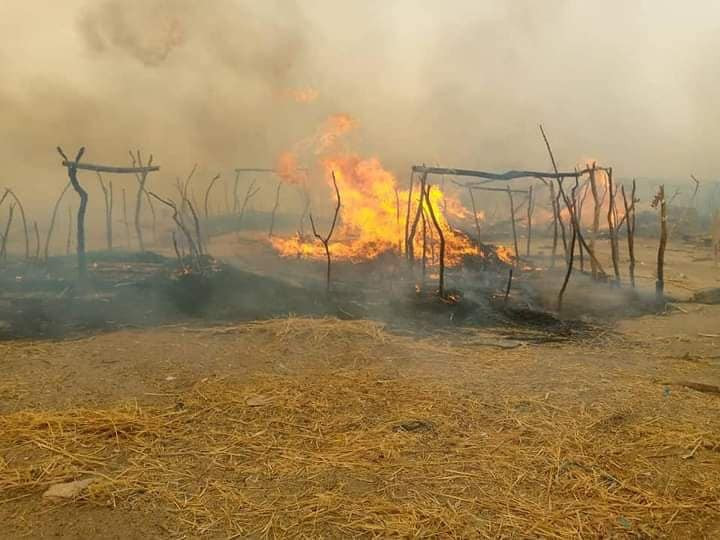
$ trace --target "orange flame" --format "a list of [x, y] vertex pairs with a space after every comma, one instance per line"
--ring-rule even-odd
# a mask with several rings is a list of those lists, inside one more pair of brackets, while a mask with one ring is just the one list
[[[335, 115], [328, 119], [314, 141], [313, 151], [317, 156], [326, 183], [331, 186], [334, 172], [342, 203], [338, 225], [330, 244], [333, 259], [359, 261], [373, 259], [386, 252], [398, 252], [405, 241], [405, 225], [407, 210], [408, 191], [399, 189], [397, 180], [391, 172], [385, 169], [377, 157], [364, 158], [356, 154], [337, 150], [339, 139], [357, 125], [348, 115]], [[423, 214], [426, 221], [427, 252], [430, 257], [430, 245], [437, 246], [438, 236], [429, 212], [431, 207], [444, 238], [446, 246], [446, 265], [451, 266], [459, 264], [464, 256], [482, 255], [477, 246], [464, 234], [454, 229], [448, 224], [445, 213], [459, 219], [464, 219], [471, 215], [456, 198], [448, 197], [436, 185], [430, 189], [430, 207], [423, 201]], [[273, 237], [271, 241], [275, 249], [283, 256], [303, 257], [321, 259], [325, 256], [323, 246], [313, 238], [302, 238], [297, 235], [290, 238]], [[423, 229], [419, 223], [412, 245], [417, 256], [422, 253]], [[416, 184], [412, 197], [410, 216], [411, 224], [418, 211], [420, 193]], [[292, 151], [281, 156], [281, 162], [292, 170], [296, 170], [297, 159]], [[503, 260], [510, 262], [509, 252], [501, 248], [497, 254]], [[326, 230], [316, 221], [320, 235]]]

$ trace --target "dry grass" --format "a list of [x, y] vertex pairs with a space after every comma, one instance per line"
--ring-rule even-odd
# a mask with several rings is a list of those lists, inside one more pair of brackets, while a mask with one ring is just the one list
[[[249, 537], [503, 537], [694, 536], [717, 525], [720, 508], [720, 399], [674, 388], [670, 394], [649, 381], [633, 380], [613, 389], [606, 399], [566, 407], [561, 401], [502, 388], [482, 395], [467, 385], [457, 386], [361, 368], [303, 375], [262, 375], [243, 382], [207, 380], [182, 393], [168, 395], [166, 406], [142, 407], [134, 403], [101, 409], [25, 411], [0, 416], [0, 507], [21, 496], [39, 496], [49, 484], [89, 476], [98, 477], [85, 498], [89, 504], [164, 510], [174, 517], [168, 525], [178, 534]], [[349, 347], [360, 341], [368, 351], [393, 339], [372, 323], [291, 320], [270, 322], [224, 331], [267, 331], [279, 353], [287, 339], [308, 341], [308, 347], [321, 347], [325, 339], [346, 339]], [[415, 432], [401, 429], [409, 421], [420, 421]]]

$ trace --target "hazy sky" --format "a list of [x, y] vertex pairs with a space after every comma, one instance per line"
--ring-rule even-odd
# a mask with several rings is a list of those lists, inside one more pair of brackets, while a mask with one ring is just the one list
[[[712, 1], [487, 1], [369, 0], [357, 1], [123, 0], [1, 0], [0, 7], [0, 117], [4, 182], [37, 200], [49, 193], [28, 186], [60, 187], [64, 179], [53, 147], [60, 143], [71, 153], [82, 143], [88, 147], [86, 160], [124, 164], [129, 147], [153, 152], [164, 169], [157, 181], [166, 184], [198, 161], [205, 176], [240, 165], [272, 165], [278, 153], [313, 132], [326, 115], [343, 112], [356, 117], [360, 127], [352, 140], [359, 152], [375, 154], [404, 180], [412, 161], [488, 169], [549, 168], [537, 125], [543, 122], [564, 168], [591, 157], [616, 168], [618, 176], [717, 177], [719, 167], [715, 151], [720, 139], [720, 3]], [[287, 97], [290, 88], [316, 88], [318, 100], [300, 105]]]

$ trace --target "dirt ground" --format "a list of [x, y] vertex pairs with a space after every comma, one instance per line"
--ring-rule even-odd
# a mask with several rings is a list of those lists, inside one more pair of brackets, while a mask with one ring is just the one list
[[[720, 271], [709, 258], [709, 251], [677, 243], [668, 249], [668, 292], [680, 301], [661, 313], [624, 319], [587, 338], [544, 344], [498, 341], [487, 329], [440, 330], [430, 335], [398, 334], [376, 322], [294, 318], [210, 326], [199, 321], [152, 328], [129, 328], [67, 340], [0, 343], [0, 516], [2, 538], [100, 538], [411, 537], [651, 537], [718, 538], [720, 530], [720, 395], [696, 384], [720, 386], [720, 306], [685, 302], [695, 289], [720, 286]], [[49, 485], [82, 478], [98, 480], [76, 499], [57, 501], [42, 496]], [[652, 284], [655, 244], [640, 243], [639, 280]]]

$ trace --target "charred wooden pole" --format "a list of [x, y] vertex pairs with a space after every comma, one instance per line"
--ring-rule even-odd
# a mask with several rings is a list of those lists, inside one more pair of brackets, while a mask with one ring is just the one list
[[[577, 177], [576, 178], [576, 184], [571, 193], [572, 207], [568, 207], [571, 214], [571, 222], [573, 223], [569, 249], [566, 273], [560, 290], [558, 294], [557, 305], [557, 311], [562, 312], [563, 299], [573, 268], [575, 247], [578, 230], [577, 224], [573, 218], [573, 216], [576, 212], [576, 199]], [[562, 193], [563, 199], [567, 200], [563, 189], [562, 180], [558, 181], [560, 193]]]
[[508, 279], [505, 292], [503, 304], [506, 306], [507, 305], [510, 292], [512, 284], [513, 272], [513, 268], [511, 267], [510, 266], [509, 271]]
[[424, 287], [426, 275], [427, 257], [427, 220], [425, 215], [425, 211], [423, 211], [421, 219], [422, 221], [422, 261], [421, 271], [422, 283]]
[[405, 223], [404, 239], [405, 241], [405, 256], [409, 258], [409, 243], [408, 243], [410, 228], [410, 220], [412, 201], [412, 197], [414, 185], [414, 171], [412, 171], [410, 177], [408, 192], [407, 207]]
[[[591, 235], [589, 243], [590, 248], [595, 251], [596, 242], [599, 229], [601, 208], [602, 203], [601, 203], [597, 186], [597, 181], [594, 163], [589, 175], [590, 187], [593, 198], [593, 219]], [[597, 267], [595, 262], [591, 260], [591, 271], [593, 279], [597, 279], [598, 275]]]
[[[145, 170], [145, 171], [136, 173], [136, 177], [138, 182], [138, 188], [136, 196], [135, 212], [134, 217], [134, 222], [136, 233], [138, 240], [138, 247], [141, 252], [145, 251], [144, 241], [140, 219], [142, 202], [149, 171]], [[141, 153], [138, 149], [135, 156], [131, 151], [129, 152], [132, 162], [132, 167], [151, 167], [153, 159], [152, 153], [149, 157], [147, 164], [143, 165]]]
[[63, 189], [60, 195], [56, 201], [53, 210], [46, 238], [44, 249], [44, 258], [47, 263], [49, 256], [49, 247], [56, 220], [57, 215], [60, 204], [65, 194], [70, 187], [72, 183], [68, 182]]
[[112, 222], [113, 200], [113, 190], [112, 181], [109, 182], [109, 186], [106, 186], [100, 172], [97, 172], [98, 180], [104, 195], [106, 230], [106, 245], [108, 251], [112, 251]]
[[431, 185], [428, 185], [425, 189], [425, 199], [427, 206], [427, 210], [439, 237], [439, 269], [438, 292], [440, 298], [445, 298], [445, 240], [444, 235], [437, 218], [430, 199]]
[[238, 191], [240, 178], [240, 171], [236, 171], [236, 174], [233, 187], [233, 211], [232, 209], [233, 214], [237, 214], [239, 207], [240, 203], [238, 195]]
[[509, 200], [510, 213], [512, 229], [514, 246], [515, 256], [515, 265], [517, 265], [519, 261], [519, 251], [517, 234], [516, 227], [516, 223], [514, 202], [511, 189], [508, 185], [507, 192]]
[[[85, 217], [87, 208], [88, 198], [87, 192], [80, 184], [77, 178], [77, 166], [85, 152], [85, 148], [81, 147], [76, 156], [74, 163], [68, 163], [66, 167], [69, 179], [75, 191], [78, 193], [80, 200], [77, 216], [77, 249], [78, 271], [79, 280], [82, 284], [87, 278], [87, 266], [85, 248]], [[69, 161], [62, 150], [58, 145], [57, 149], [65, 162]]]
[[36, 219], [35, 221], [34, 219], [33, 223], [35, 238], [36, 242], [35, 257], [34, 257], [36, 261], [40, 261], [40, 235], [37, 223]]
[[[396, 206], [396, 224], [399, 232], [400, 230], [401, 223], [400, 208], [400, 201], [399, 192], [397, 186], [394, 189], [395, 194]], [[402, 254], [403, 246], [403, 238], [399, 236], [398, 241], [398, 254]]]
[[217, 173], [211, 180], [205, 192], [204, 201], [204, 207], [205, 219], [208, 220], [209, 216], [209, 198], [211, 191], [217, 180], [221, 177], [221, 173]]
[[277, 210], [279, 206], [280, 197], [280, 193], [282, 185], [282, 180], [280, 180], [277, 185], [274, 205], [271, 214], [271, 221], [268, 236], [272, 237], [274, 232], [275, 220]]
[[10, 204], [8, 214], [8, 220], [7, 220], [4, 233], [2, 237], [2, 245], [0, 248], [0, 256], [3, 260], [7, 261], [7, 243], [10, 231], [14, 216], [14, 212], [15, 204]]
[[[552, 260], [551, 265], [554, 265], [556, 257], [557, 249], [558, 227], [562, 234], [563, 243], [565, 251], [566, 259], [568, 254], [566, 237], [559, 206], [559, 194], [553, 193], [554, 188], [551, 182], [551, 196], [553, 199], [554, 223]], [[539, 127], [543, 139], [555, 174], [558, 175], [558, 167], [551, 146], [541, 123]]]
[[255, 178], [249, 185], [244, 198], [238, 217], [238, 226], [242, 225], [242, 222], [246, 209], [248, 202], [260, 191], [260, 187], [253, 189], [256, 182]]
[[[582, 194], [579, 200], [579, 205], [577, 209], [577, 218], [579, 226], [582, 227], [583, 222], [582, 217], [586, 199], [589, 192], [589, 178], [585, 183], [582, 189]], [[580, 268], [581, 272], [584, 272], [585, 268], [584, 259], [584, 248], [582, 242], [579, 242], [578, 245]]]
[[12, 197], [20, 211], [20, 214], [23, 226], [25, 245], [25, 259], [30, 259], [29, 242], [29, 235], [28, 226], [25, 213], [24, 208], [20, 200], [12, 189], [6, 189], [8, 195]]
[[331, 226], [327, 235], [323, 237], [317, 232], [311, 212], [309, 213], [309, 217], [314, 236], [321, 242], [325, 250], [327, 262], [326, 277], [326, 292], [330, 293], [331, 275], [331, 257], [329, 243], [331, 239], [337, 223], [337, 220], [341, 206], [341, 198], [334, 171], [332, 171], [332, 178], [334, 187], [336, 192], [337, 202]]
[[186, 203], [191, 213], [192, 218], [194, 223], [197, 241], [197, 248], [199, 256], [202, 256], [205, 252], [203, 247], [201, 230], [200, 223], [198, 216], [195, 210], [194, 206], [190, 200], [187, 200]]
[[632, 188], [629, 204], [626, 194], [624, 186], [621, 186], [621, 191], [624, 205], [626, 220], [627, 242], [629, 261], [629, 269], [628, 267], [630, 282], [632, 287], [635, 288], [635, 274], [634, 272], [636, 263], [634, 249], [634, 237], [636, 221], [635, 214], [635, 204], [636, 182], [634, 178]]
[[70, 255], [72, 245], [73, 229], [73, 224], [72, 215], [73, 209], [69, 205], [68, 210], [68, 232], [66, 240], [66, 255]]
[[[172, 217], [178, 228], [182, 232], [186, 239], [191, 256], [194, 260], [198, 269], [200, 268], [201, 263], [200, 258], [200, 254], [191, 234], [180, 217], [177, 205], [171, 199], [164, 199], [152, 192], [149, 192], [149, 195], [170, 208], [173, 212]], [[173, 241], [176, 252], [178, 254], [176, 238], [173, 231]]]
[[667, 224], [667, 207], [665, 197], [664, 185], [661, 185], [653, 203], [654, 208], [659, 206], [660, 214], [660, 238], [657, 257], [657, 271], [656, 292], [657, 300], [660, 302], [664, 301], [664, 256], [668, 237]]
[[131, 248], [131, 239], [130, 228], [128, 219], [127, 215], [126, 192], [125, 188], [122, 188], [123, 213], [123, 221], [125, 228], [126, 233], [127, 245], [128, 250], [132, 249]]
[[531, 252], [532, 230], [532, 220], [534, 208], [533, 187], [531, 184], [528, 191], [527, 216], [527, 235], [526, 252], [526, 256], [529, 257]]
[[419, 187], [420, 189], [419, 193], [418, 205], [416, 213], [406, 241], [408, 260], [411, 266], [414, 264], [414, 240], [416, 233], [418, 224], [423, 210], [424, 200], [426, 197], [425, 188], [427, 180], [427, 172], [424, 172], [421, 178]]
[[[157, 244], [157, 217], [153, 201], [148, 192], [144, 189], [145, 193], [147, 202], [151, 212], [152, 220], [153, 242], [155, 244]], [[112, 196], [112, 189], [111, 194]]]
[[607, 174], [608, 182], [608, 192], [609, 200], [607, 217], [609, 238], [610, 239], [611, 255], [613, 267], [615, 275], [615, 281], [616, 285], [620, 285], [619, 255], [617, 233], [615, 224], [616, 222], [616, 212], [615, 203], [616, 189], [613, 184], [612, 169], [610, 169]]
[[481, 244], [481, 231], [476, 205], [472, 188], [468, 186], [468, 190], [471, 202], [476, 230], [478, 246]]

